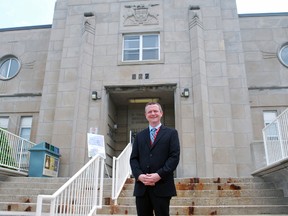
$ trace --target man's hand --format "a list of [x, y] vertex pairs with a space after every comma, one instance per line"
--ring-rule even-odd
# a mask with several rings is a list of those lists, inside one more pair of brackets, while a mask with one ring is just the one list
[[158, 182], [161, 178], [158, 173], [153, 173], [149, 174], [141, 174], [138, 178], [138, 180], [142, 182], [144, 185], [149, 186], [154, 186], [156, 182]]

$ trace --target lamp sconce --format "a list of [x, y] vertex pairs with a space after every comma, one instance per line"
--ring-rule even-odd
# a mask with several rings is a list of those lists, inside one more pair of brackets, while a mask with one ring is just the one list
[[96, 91], [92, 91], [92, 95], [91, 96], [92, 100], [98, 100], [102, 98], [98, 97], [98, 92]]
[[181, 97], [187, 97], [185, 98], [189, 97], [189, 89], [188, 88], [184, 88], [183, 92], [181, 93]]

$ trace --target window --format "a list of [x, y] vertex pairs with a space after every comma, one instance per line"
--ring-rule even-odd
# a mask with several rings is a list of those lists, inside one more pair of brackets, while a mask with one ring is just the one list
[[18, 73], [20, 69], [20, 63], [18, 59], [16, 57], [12, 56], [4, 56], [0, 61], [0, 79], [5, 80], [11, 79], [11, 78], [15, 77]]
[[288, 43], [287, 43], [283, 45], [280, 49], [278, 53], [278, 57], [280, 61], [284, 66], [288, 67]]
[[0, 128], [7, 130], [8, 129], [9, 117], [0, 117]]
[[30, 140], [31, 129], [32, 123], [32, 117], [21, 117], [21, 121], [20, 126], [19, 136], [27, 140]]
[[265, 127], [270, 124], [271, 124], [268, 130], [267, 131], [267, 139], [272, 141], [273, 140], [278, 140], [278, 128], [277, 121], [273, 121], [276, 119], [277, 115], [277, 111], [264, 111], [263, 113], [264, 121], [264, 125]]
[[276, 119], [277, 115], [277, 111], [265, 111], [263, 112], [264, 122], [264, 126], [266, 126], [272, 122], [272, 121]]
[[123, 45], [123, 61], [143, 61], [154, 60], [158, 60], [160, 59], [159, 36], [158, 34], [146, 34], [144, 35], [126, 35], [124, 36]]

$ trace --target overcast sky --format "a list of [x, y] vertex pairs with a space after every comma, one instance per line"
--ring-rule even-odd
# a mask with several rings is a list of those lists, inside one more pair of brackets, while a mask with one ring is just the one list
[[[52, 24], [55, 0], [0, 0], [0, 28], [6, 28], [26, 26], [42, 25], [47, 24]], [[288, 0], [237, 0], [238, 13], [254, 13], [277, 12], [288, 12]]]

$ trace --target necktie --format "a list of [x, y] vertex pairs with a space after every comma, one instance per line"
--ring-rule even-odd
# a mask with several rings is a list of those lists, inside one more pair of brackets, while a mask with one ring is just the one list
[[156, 128], [152, 128], [150, 131], [150, 136], [151, 142], [153, 145], [156, 135]]

